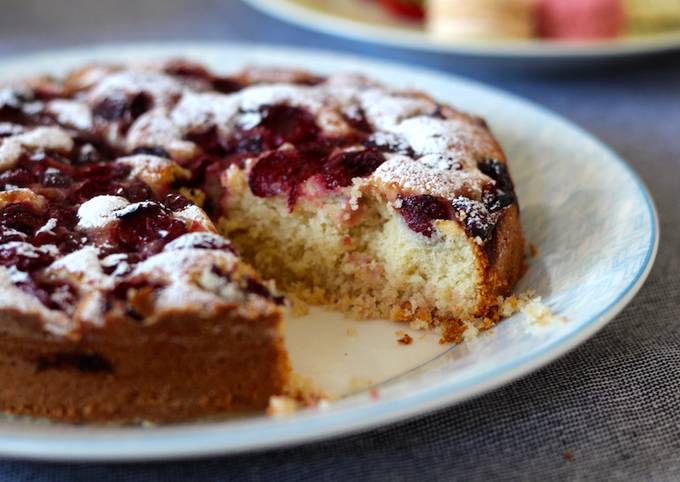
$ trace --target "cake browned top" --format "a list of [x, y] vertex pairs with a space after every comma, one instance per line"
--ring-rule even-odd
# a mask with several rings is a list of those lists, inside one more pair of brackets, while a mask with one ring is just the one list
[[314, 186], [314, 193], [337, 195], [357, 188], [374, 190], [401, 212], [410, 229], [430, 237], [433, 219], [456, 219], [480, 245], [489, 240], [502, 210], [516, 201], [502, 151], [483, 121], [440, 104], [422, 93], [389, 89], [360, 76], [342, 75], [323, 77], [292, 71], [249, 69], [234, 76], [220, 76], [185, 60], [152, 65], [91, 65], [71, 72], [64, 79], [36, 78], [0, 87], [0, 307], [38, 316], [50, 332], [76, 335], [82, 323], [101, 324], [112, 315], [130, 317], [150, 324], [163, 312], [191, 308], [209, 311], [226, 304], [253, 316], [275, 310], [278, 301], [250, 268], [239, 261], [228, 241], [218, 234], [211, 220], [222, 215], [220, 199], [227, 194], [219, 182], [219, 174], [232, 167], [247, 170], [249, 187], [257, 197], [285, 196], [292, 211]]

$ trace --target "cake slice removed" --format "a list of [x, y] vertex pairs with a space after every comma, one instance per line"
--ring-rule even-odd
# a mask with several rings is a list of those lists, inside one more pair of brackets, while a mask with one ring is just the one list
[[231, 76], [218, 75], [195, 63], [175, 61], [149, 65], [91, 65], [75, 70], [62, 79], [43, 77], [0, 88], [0, 379], [0, 411], [77, 422], [168, 422], [265, 408], [271, 396], [287, 395], [292, 371], [282, 335], [283, 300], [266, 281], [273, 278], [283, 294], [366, 318], [392, 318], [424, 328], [439, 327], [446, 341], [460, 341], [467, 320], [481, 317], [489, 327], [498, 317], [498, 304], [522, 274], [524, 250], [518, 205], [504, 153], [482, 120], [462, 113], [418, 92], [391, 89], [361, 77], [344, 75], [326, 77], [290, 70], [252, 68]]

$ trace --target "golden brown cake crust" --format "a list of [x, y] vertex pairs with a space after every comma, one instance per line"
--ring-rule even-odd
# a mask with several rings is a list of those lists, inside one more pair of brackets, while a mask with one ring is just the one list
[[489, 310], [498, 304], [498, 297], [507, 296], [524, 272], [525, 264], [524, 248], [525, 244], [520, 221], [519, 209], [517, 205], [514, 205], [503, 213], [496, 226], [494, 235], [490, 243], [480, 250], [479, 257], [485, 261], [482, 267], [484, 283], [482, 290], [482, 297], [483, 301], [477, 316], [485, 316]]
[[86, 328], [76, 341], [42, 332], [40, 320], [17, 313], [3, 313], [0, 337], [0, 411], [74, 422], [169, 422], [192, 419], [223, 413], [266, 408], [270, 395], [284, 391], [290, 367], [280, 331], [278, 315], [253, 319], [236, 316], [232, 309], [222, 309], [207, 319], [194, 312], [168, 314], [154, 324], [145, 326], [130, 319], [109, 319], [103, 327]]

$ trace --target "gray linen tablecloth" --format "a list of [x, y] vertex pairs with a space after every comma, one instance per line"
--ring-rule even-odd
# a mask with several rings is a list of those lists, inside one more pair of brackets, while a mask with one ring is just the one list
[[673, 55], [619, 67], [548, 76], [504, 71], [486, 72], [447, 58], [399, 51], [328, 37], [292, 27], [266, 17], [233, 0], [165, 0], [71, 1], [0, 0], [0, 58], [40, 49], [110, 42], [153, 40], [239, 40], [329, 48], [402, 61], [468, 75], [543, 104], [586, 128], [609, 144], [633, 165], [653, 192], [659, 210], [662, 235], [658, 259], [646, 285], [626, 310], [589, 342], [543, 370], [485, 396], [426, 417], [362, 434], [291, 449], [198, 461], [131, 465], [70, 465], [0, 461], [0, 480], [122, 480], [126, 481], [254, 479], [273, 480], [322, 479], [421, 480], [556, 480], [678, 480], [680, 471], [680, 56]]

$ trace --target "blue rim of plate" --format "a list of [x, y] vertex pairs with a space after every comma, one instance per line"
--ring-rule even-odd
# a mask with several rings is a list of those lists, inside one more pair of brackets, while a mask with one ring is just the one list
[[[445, 82], [452, 81], [502, 97], [547, 118], [561, 128], [570, 129], [599, 148], [629, 176], [644, 200], [651, 230], [641, 265], [628, 284], [611, 303], [593, 315], [576, 330], [549, 343], [538, 351], [515, 359], [499, 367], [470, 377], [462, 382], [448, 379], [405, 396], [356, 407], [350, 406], [333, 412], [303, 411], [289, 419], [272, 420], [264, 417], [211, 423], [203, 422], [148, 428], [117, 428], [25, 422], [5, 434], [0, 420], [0, 456], [28, 459], [62, 461], [128, 461], [182, 459], [239, 453], [286, 447], [359, 432], [404, 421], [459, 403], [507, 384], [544, 366], [570, 351], [599, 331], [629, 303], [642, 286], [650, 272], [658, 250], [659, 238], [658, 215], [652, 198], [645, 184], [634, 170], [615, 151], [585, 130], [543, 107], [497, 88], [430, 69], [319, 50], [279, 47], [256, 44], [197, 42], [159, 44], [147, 43], [103, 45], [86, 48], [40, 52], [0, 60], [0, 67], [46, 62], [50, 57], [79, 58], [115, 57], [118, 51], [134, 49], [165, 56], [178, 52], [209, 50], [258, 49], [272, 53], [330, 57], [362, 65], [407, 70], [415, 74]], [[43, 426], [49, 429], [36, 434], [31, 430]], [[32, 428], [24, 432], [22, 425]]]
[[517, 40], [509, 41], [497, 40], [437, 42], [430, 40], [424, 32], [396, 26], [384, 26], [352, 19], [322, 11], [293, 0], [242, 0], [249, 6], [274, 18], [314, 31], [354, 40], [370, 42], [389, 47], [396, 47], [435, 53], [485, 57], [526, 58], [540, 59], [545, 58], [578, 59], [612, 57], [620, 57], [668, 52], [680, 49], [680, 30], [591, 42], [569, 42], [550, 40]]

